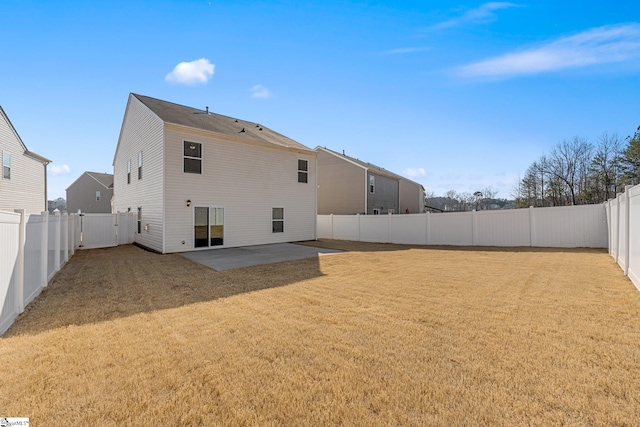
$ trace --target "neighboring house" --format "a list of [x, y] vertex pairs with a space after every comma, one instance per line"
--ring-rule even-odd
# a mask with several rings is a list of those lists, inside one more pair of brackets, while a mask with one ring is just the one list
[[0, 160], [2, 164], [2, 172], [0, 176], [0, 210], [25, 209], [27, 213], [38, 214], [47, 210], [47, 198], [46, 167], [51, 161], [28, 150], [0, 105]]
[[318, 170], [318, 214], [322, 215], [331, 214], [343, 215], [356, 214], [388, 214], [423, 213], [425, 208], [425, 193], [422, 185], [386, 170], [378, 166], [339, 153], [323, 147], [316, 147]]
[[84, 172], [81, 176], [72, 183], [66, 190], [66, 199], [67, 211], [70, 213], [75, 213], [79, 211], [83, 213], [111, 213], [111, 202], [113, 194], [113, 187], [114, 181], [113, 174], [90, 172]]
[[114, 212], [134, 211], [138, 216], [135, 239], [136, 243], [163, 253], [181, 252], [214, 247], [228, 247], [310, 240], [316, 239], [316, 152], [259, 124], [224, 116], [193, 108], [130, 93], [114, 159]]

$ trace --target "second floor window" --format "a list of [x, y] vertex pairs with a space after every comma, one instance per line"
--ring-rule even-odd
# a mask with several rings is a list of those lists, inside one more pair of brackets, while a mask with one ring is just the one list
[[372, 175], [370, 175], [369, 186], [369, 192], [371, 193], [375, 193], [375, 177]]
[[183, 172], [187, 173], [191, 173], [200, 174], [202, 173], [202, 144], [194, 142], [184, 141], [183, 160]]
[[3, 152], [2, 154], [3, 178], [6, 179], [10, 179], [11, 177], [11, 154], [9, 153]]
[[130, 184], [131, 182], [131, 161], [130, 159], [127, 163], [127, 184]]
[[298, 182], [301, 183], [308, 183], [308, 161], [306, 160], [298, 159]]
[[142, 152], [139, 152], [138, 159], [138, 180], [141, 180], [142, 178]]
[[101, 196], [101, 192], [100, 191], [96, 191], [96, 201], [100, 201]]

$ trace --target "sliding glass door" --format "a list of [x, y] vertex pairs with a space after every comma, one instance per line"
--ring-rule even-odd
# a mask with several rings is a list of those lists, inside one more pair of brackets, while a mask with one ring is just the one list
[[219, 246], [224, 244], [224, 208], [194, 207], [194, 248], [202, 247]]

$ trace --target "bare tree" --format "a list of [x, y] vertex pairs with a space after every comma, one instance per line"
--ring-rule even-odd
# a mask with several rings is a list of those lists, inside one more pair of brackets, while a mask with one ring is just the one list
[[593, 180], [593, 187], [592, 191], [597, 195], [595, 203], [605, 201], [612, 197], [617, 193], [621, 174], [620, 165], [620, 158], [621, 152], [620, 141], [616, 134], [610, 135], [605, 132], [598, 138], [594, 156], [591, 162], [590, 169]]
[[585, 184], [585, 179], [588, 175], [588, 166], [590, 162], [593, 146], [585, 139], [579, 137], [575, 137], [570, 141], [565, 140], [558, 144], [552, 151], [548, 159], [549, 172], [552, 178], [555, 178], [564, 188], [566, 195], [566, 199], [565, 204], [576, 205], [582, 188]]

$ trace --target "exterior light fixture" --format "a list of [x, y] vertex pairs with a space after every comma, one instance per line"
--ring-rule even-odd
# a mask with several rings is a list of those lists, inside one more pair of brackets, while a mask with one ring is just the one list
[[186, 206], [189, 207], [191, 206], [191, 200], [187, 200], [186, 202]]

